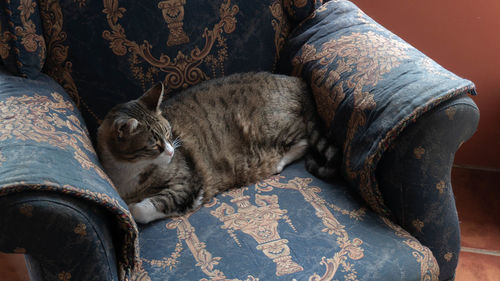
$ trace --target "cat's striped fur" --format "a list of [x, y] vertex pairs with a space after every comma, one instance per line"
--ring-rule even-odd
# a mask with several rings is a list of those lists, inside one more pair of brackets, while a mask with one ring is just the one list
[[323, 153], [312, 153], [306, 160], [307, 166], [322, 176], [331, 176], [334, 170], [323, 167], [334, 158], [335, 150], [330, 146], [324, 145], [322, 135], [318, 130], [318, 121], [314, 104], [305, 83], [298, 78], [267, 73], [248, 73], [232, 75], [208, 81], [187, 89], [176, 97], [163, 101], [163, 86], [159, 84], [147, 92], [140, 98], [114, 107], [108, 114], [98, 130], [98, 145], [99, 155], [106, 171], [114, 182], [120, 194], [129, 205], [132, 214], [137, 222], [146, 223], [163, 217], [180, 215], [197, 208], [218, 193], [234, 187], [238, 187], [253, 183], [280, 172], [286, 165], [305, 155], [309, 143], [322, 145]]

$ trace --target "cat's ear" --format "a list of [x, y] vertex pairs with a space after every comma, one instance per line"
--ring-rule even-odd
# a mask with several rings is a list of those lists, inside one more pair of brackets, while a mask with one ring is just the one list
[[118, 136], [118, 138], [122, 138], [133, 135], [135, 132], [138, 126], [139, 122], [134, 118], [130, 118], [128, 119], [119, 119], [114, 122], [114, 127], [116, 132]]
[[146, 106], [146, 107], [152, 111], [160, 111], [160, 106], [164, 96], [165, 88], [163, 83], [159, 82], [145, 93], [144, 94], [143, 96], [138, 99], [143, 102]]

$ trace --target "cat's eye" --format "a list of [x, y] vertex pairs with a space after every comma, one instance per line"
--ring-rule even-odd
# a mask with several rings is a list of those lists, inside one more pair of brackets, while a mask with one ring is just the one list
[[165, 149], [163, 142], [160, 140], [156, 140], [155, 145], [156, 149], [161, 153], [163, 153], [163, 152]]

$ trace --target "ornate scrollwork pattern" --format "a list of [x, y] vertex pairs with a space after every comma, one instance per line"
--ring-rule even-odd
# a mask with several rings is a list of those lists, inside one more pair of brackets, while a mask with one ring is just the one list
[[22, 26], [16, 26], [14, 30], [15, 30], [15, 34], [21, 38], [21, 43], [24, 47], [26, 51], [31, 52], [36, 52], [40, 47], [40, 51], [38, 53], [42, 64], [45, 59], [46, 51], [45, 41], [42, 35], [37, 33], [36, 26], [30, 18], [32, 14], [34, 14], [36, 6], [36, 3], [31, 0], [21, 0], [18, 10], [20, 11], [20, 17]]
[[[313, 206], [316, 210], [316, 214], [322, 221], [325, 227], [322, 231], [331, 235], [337, 235], [337, 243], [340, 247], [340, 251], [334, 254], [332, 258], [323, 257], [320, 263], [326, 267], [325, 273], [321, 276], [315, 274], [308, 279], [311, 280], [331, 280], [335, 275], [340, 265], [346, 275], [356, 278], [356, 271], [353, 264], [348, 262], [347, 258], [354, 260], [358, 260], [364, 257], [364, 252], [361, 246], [363, 242], [357, 238], [350, 240], [347, 232], [344, 227], [334, 216], [328, 208], [327, 204], [325, 204], [325, 200], [318, 195], [321, 191], [320, 187], [309, 186], [313, 179], [308, 178], [301, 178], [297, 177], [285, 183], [280, 182], [281, 176], [275, 176], [267, 180], [265, 180], [261, 183], [256, 185], [257, 190], [270, 191], [274, 188], [297, 190], [303, 195], [305, 200]], [[360, 208], [356, 213], [363, 213]]]
[[1, 21], [0, 22], [0, 58], [4, 60], [9, 56], [10, 48], [9, 42], [12, 38], [12, 34], [7, 30], [4, 31], [3, 28]]
[[186, 0], [166, 0], [158, 3], [158, 7], [162, 10], [163, 17], [167, 23], [170, 33], [167, 42], [167, 46], [171, 46], [183, 44], [189, 42], [189, 38], [183, 29], [184, 9], [184, 5], [186, 4]]
[[80, 99], [77, 88], [71, 75], [72, 69], [72, 63], [67, 60], [68, 56], [68, 46], [63, 45], [67, 35], [63, 30], [63, 15], [58, 0], [40, 0], [40, 6], [45, 38], [46, 38], [47, 50], [47, 58], [44, 69], [46, 73], [63, 86], [66, 91], [71, 97], [78, 107], [80, 107]]
[[[239, 279], [228, 279], [224, 273], [220, 270], [214, 267], [218, 265], [222, 258], [220, 257], [214, 257], [210, 252], [205, 249], [206, 247], [205, 243], [201, 242], [195, 232], [195, 229], [189, 221], [190, 214], [184, 216], [172, 219], [166, 226], [167, 229], [177, 229], [177, 234], [178, 238], [186, 243], [197, 263], [196, 266], [200, 267], [203, 273], [207, 275], [210, 279], [203, 278], [199, 281], [218, 280], [225, 280], [242, 281]], [[259, 280], [252, 276], [248, 276], [244, 281], [257, 281]], [[157, 265], [151, 264], [155, 266]]]
[[248, 190], [248, 188], [240, 188], [226, 192], [223, 196], [232, 196], [231, 202], [236, 204], [238, 209], [236, 210], [230, 205], [223, 203], [215, 210], [210, 213], [224, 223], [222, 228], [234, 231], [241, 231], [256, 240], [258, 244], [257, 249], [262, 251], [266, 256], [274, 261], [276, 265], [276, 275], [280, 276], [302, 271], [303, 267], [293, 261], [290, 255], [290, 250], [287, 244], [288, 240], [281, 238], [278, 232], [278, 221], [285, 218], [287, 211], [279, 208], [278, 199], [276, 195], [269, 196], [256, 194], [255, 206], [249, 201], [250, 197], [244, 195], [244, 191]]
[[269, 7], [270, 10], [273, 17], [271, 23], [275, 33], [274, 43], [276, 52], [273, 70], [276, 68], [277, 63], [279, 59], [280, 52], [284, 45], [287, 37], [290, 32], [290, 24], [285, 14], [284, 8], [280, 0], [275, 0]]
[[13, 138], [25, 141], [29, 140], [37, 142], [45, 142], [61, 149], [66, 149], [70, 148], [74, 150], [74, 159], [78, 161], [82, 168], [95, 171], [101, 178], [112, 184], [108, 177], [101, 168], [94, 164], [94, 162], [89, 158], [88, 154], [96, 155], [86, 131], [74, 113], [74, 108], [72, 103], [65, 100], [59, 93], [53, 92], [50, 97], [38, 95], [29, 96], [25, 95], [17, 97], [13, 95], [0, 103], [0, 141], [4, 141], [8, 139]]
[[[367, 117], [365, 112], [377, 107], [373, 94], [363, 90], [365, 86], [376, 86], [384, 75], [400, 65], [404, 60], [409, 59], [408, 51], [411, 47], [402, 41], [396, 40], [371, 31], [364, 33], [355, 32], [351, 34], [332, 39], [322, 44], [318, 51], [314, 45], [306, 44], [302, 47], [301, 55], [294, 58], [292, 62], [294, 66], [294, 74], [299, 75], [306, 64], [315, 60], [319, 67], [312, 71], [312, 89], [319, 106], [318, 111], [328, 125], [332, 122], [338, 107], [344, 100], [346, 96], [345, 91], [351, 91], [354, 100], [351, 116], [348, 122], [346, 139], [344, 143], [344, 155], [347, 176], [352, 180], [358, 177], [360, 184], [360, 190], [363, 197], [371, 207], [381, 213], [385, 212], [384, 204], [378, 188], [372, 186], [376, 183], [371, 174], [371, 165], [374, 156], [370, 156], [362, 170], [353, 171], [350, 164], [351, 144], [357, 131], [366, 124]], [[349, 74], [348, 78], [341, 81], [340, 77]], [[328, 69], [333, 65], [336, 69]]]
[[130, 61], [133, 67], [137, 67], [141, 60], [147, 63], [152, 67], [146, 74], [135, 78], [142, 78], [143, 87], [145, 87], [145, 78], [152, 75], [153, 72], [164, 72], [166, 75], [164, 81], [171, 89], [187, 88], [209, 78], [199, 67], [202, 62], [207, 58], [215, 43], [219, 41], [219, 45], [224, 45], [224, 41], [222, 37], [222, 33], [232, 33], [236, 27], [236, 21], [235, 16], [239, 10], [238, 5], [232, 5], [230, 0], [224, 1], [219, 9], [220, 15], [220, 21], [210, 30], [206, 27], [202, 36], [205, 38], [205, 44], [202, 49], [195, 47], [188, 55], [179, 51], [174, 59], [164, 54], [156, 57], [151, 53], [152, 45], [146, 40], [141, 45], [128, 39], [125, 33], [125, 28], [117, 21], [124, 16], [126, 9], [119, 6], [118, 0], [104, 0], [104, 6], [103, 13], [105, 13], [110, 30], [105, 30], [102, 35], [104, 39], [108, 40], [113, 53], [119, 56], [123, 56], [130, 52]]
[[439, 274], [440, 270], [436, 260], [429, 248], [425, 247], [407, 232], [387, 218], [381, 217], [385, 224], [395, 231], [396, 235], [400, 237], [405, 239], [404, 243], [409, 247], [414, 250], [413, 255], [420, 264], [421, 270], [421, 281], [428, 281], [439, 280]]

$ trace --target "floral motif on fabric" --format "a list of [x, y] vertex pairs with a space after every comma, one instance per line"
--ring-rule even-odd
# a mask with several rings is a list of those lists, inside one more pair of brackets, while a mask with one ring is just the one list
[[94, 162], [90, 159], [89, 154], [96, 158], [95, 153], [85, 129], [78, 118], [74, 113], [75, 108], [71, 102], [67, 101], [58, 93], [54, 92], [50, 97], [36, 94], [32, 96], [25, 95], [21, 96], [12, 96], [3, 101], [0, 101], [0, 141], [4, 141], [12, 138], [24, 141], [28, 140], [40, 143], [44, 142], [64, 150], [72, 149], [74, 158], [80, 164], [82, 168], [95, 171], [100, 177], [112, 185], [111, 181], [101, 168], [94, 164]]
[[30, 18], [33, 13], [34, 15], [37, 4], [32, 0], [21, 0], [18, 9], [20, 12], [20, 17], [22, 26], [16, 26], [14, 30], [15, 30], [15, 34], [21, 38], [21, 43], [28, 52], [35, 52], [40, 48], [39, 54], [42, 64], [45, 59], [46, 49], [45, 42], [43, 36], [37, 33], [36, 27], [34, 23]]
[[276, 52], [273, 70], [275, 69], [278, 61], [280, 57], [280, 53], [285, 43], [287, 37], [290, 32], [291, 27], [283, 9], [283, 6], [280, 0], [274, 0], [269, 8], [273, 17], [271, 23], [273, 28], [275, 32], [274, 43]]
[[[146, 40], [141, 45], [127, 38], [124, 27], [119, 23], [119, 19], [124, 17], [127, 11], [125, 7], [120, 7], [118, 0], [103, 0], [104, 6], [103, 12], [106, 16], [110, 30], [103, 31], [102, 37], [110, 42], [110, 47], [115, 55], [122, 56], [129, 54], [129, 61], [131, 65], [131, 69], [134, 74], [135, 78], [139, 80], [145, 89], [147, 81], [149, 83], [153, 82], [153, 76], [161, 72], [165, 73], [165, 77], [164, 82], [172, 89], [186, 88], [208, 79], [207, 74], [202, 71], [199, 67], [201, 63], [205, 61], [211, 63], [215, 69], [218, 65], [222, 70], [223, 63], [227, 56], [227, 48], [223, 34], [228, 34], [233, 32], [236, 28], [236, 20], [235, 16], [239, 10], [239, 6], [231, 4], [230, 0], [224, 0], [219, 9], [220, 17], [220, 21], [214, 25], [212, 29], [205, 28], [204, 32], [202, 36], [205, 40], [205, 44], [202, 48], [196, 47], [187, 54], [179, 51], [174, 59], [162, 53], [159, 57], [153, 55], [152, 50], [153, 46]], [[179, 5], [173, 5], [162, 4], [160, 8], [169, 20], [172, 9], [182, 11]], [[220, 48], [218, 56], [210, 55], [212, 50], [215, 45]], [[179, 44], [178, 40], [185, 41], [184, 37], [178, 34], [179, 36], [175, 44]], [[180, 33], [180, 26], [175, 25]]]
[[12, 34], [7, 30], [4, 30], [4, 28], [2, 25], [1, 20], [0, 23], [0, 58], [4, 60], [9, 56], [10, 48], [9, 42], [12, 38]]
[[64, 45], [67, 35], [63, 30], [63, 14], [58, 0], [40, 0], [40, 8], [47, 48], [47, 59], [44, 68], [44, 72], [46, 73], [62, 86], [71, 97], [78, 107], [80, 108], [81, 102], [78, 91], [71, 74], [72, 70], [72, 63], [67, 60], [68, 56], [68, 46]]
[[292, 62], [295, 75], [300, 75], [308, 63], [315, 63], [311, 76], [311, 85], [318, 107], [318, 112], [328, 126], [334, 120], [336, 109], [346, 100], [346, 92], [350, 92], [353, 100], [352, 112], [347, 125], [347, 133], [343, 148], [346, 165], [346, 174], [352, 180], [359, 179], [361, 193], [370, 206], [379, 212], [383, 212], [385, 208], [380, 193], [377, 188], [372, 188], [373, 181], [370, 168], [372, 161], [365, 161], [365, 168], [360, 171], [351, 169], [350, 159], [351, 151], [351, 145], [356, 133], [367, 124], [367, 117], [365, 112], [377, 107], [373, 94], [365, 91], [364, 86], [374, 87], [383, 79], [384, 75], [388, 73], [410, 57], [408, 52], [412, 47], [404, 42], [370, 31], [365, 33], [357, 32], [331, 39], [321, 45], [318, 50], [314, 45], [306, 44], [302, 47], [301, 54], [295, 57]]

